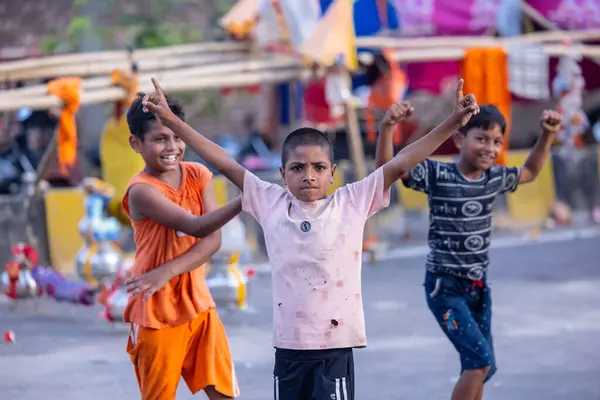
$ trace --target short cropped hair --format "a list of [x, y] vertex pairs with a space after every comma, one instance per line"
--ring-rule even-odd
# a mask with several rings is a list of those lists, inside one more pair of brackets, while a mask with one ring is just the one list
[[308, 127], [304, 127], [295, 130], [288, 135], [283, 142], [281, 160], [284, 167], [288, 160], [289, 152], [300, 146], [310, 145], [308, 146], [319, 146], [327, 151], [329, 156], [330, 161], [332, 164], [334, 160], [333, 147], [328, 135], [317, 129]]
[[459, 132], [466, 135], [471, 129], [478, 128], [485, 130], [491, 129], [497, 124], [500, 128], [503, 135], [504, 135], [507, 125], [506, 119], [496, 106], [492, 105], [481, 105], [479, 114], [472, 117], [465, 126], [459, 128]]
[[[127, 121], [129, 128], [131, 134], [143, 140], [145, 135], [150, 130], [150, 124], [157, 119], [152, 112], [144, 112], [142, 102], [145, 93], [138, 93], [137, 97], [132, 103], [127, 113]], [[185, 121], [185, 114], [181, 103], [176, 99], [165, 94], [168, 106], [175, 115]]]

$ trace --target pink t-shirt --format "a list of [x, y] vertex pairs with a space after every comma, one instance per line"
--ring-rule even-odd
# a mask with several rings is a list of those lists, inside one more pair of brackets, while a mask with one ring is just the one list
[[295, 198], [290, 191], [278, 185], [261, 180], [250, 172], [245, 173], [243, 193], [243, 210], [252, 215], [263, 228], [269, 260], [271, 265], [274, 309], [274, 347], [288, 349], [322, 349], [360, 347], [367, 345], [361, 290], [361, 277], [363, 233], [366, 220], [378, 211], [388, 206], [390, 199], [390, 190], [384, 191], [384, 169], [380, 168], [365, 179], [342, 187], [331, 196], [313, 203], [304, 203]]

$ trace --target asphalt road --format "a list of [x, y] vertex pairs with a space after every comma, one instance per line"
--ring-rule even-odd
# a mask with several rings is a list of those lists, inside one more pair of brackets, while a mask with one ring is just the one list
[[[485, 400], [600, 400], [600, 263], [599, 259], [600, 237], [497, 249], [493, 251], [490, 277], [493, 293], [494, 331], [499, 372], [486, 386]], [[23, 302], [12, 312], [5, 301], [0, 301], [0, 331], [13, 330], [17, 336], [16, 344], [0, 344], [0, 400], [37, 400], [134, 399], [139, 397], [132, 367], [124, 350], [127, 334], [125, 326], [111, 326], [98, 318], [96, 309], [79, 308], [45, 300], [37, 306]], [[377, 267], [365, 267], [363, 285], [369, 347], [356, 351], [357, 400], [420, 399], [426, 400], [448, 399], [459, 370], [458, 357], [435, 323], [426, 306], [421, 284], [423, 279], [423, 256], [418, 255], [408, 258], [387, 260]], [[243, 400], [267, 400], [272, 398], [271, 304], [268, 275], [260, 275], [253, 283], [251, 313], [223, 314], [238, 372]], [[182, 381], [177, 399], [193, 398]]]

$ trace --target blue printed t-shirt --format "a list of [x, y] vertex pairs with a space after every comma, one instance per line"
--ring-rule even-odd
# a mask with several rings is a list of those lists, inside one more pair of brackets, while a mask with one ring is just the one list
[[428, 194], [430, 218], [428, 241], [430, 249], [426, 263], [428, 271], [435, 273], [443, 273], [474, 280], [482, 279], [486, 272], [489, 261], [489, 252], [491, 236], [493, 203], [497, 195], [515, 191], [519, 183], [521, 172], [520, 167], [506, 167], [495, 165], [484, 172], [480, 178], [472, 180], [467, 178], [460, 172], [456, 163], [447, 163], [429, 160], [424, 160], [410, 171], [410, 177], [403, 181], [405, 187]]

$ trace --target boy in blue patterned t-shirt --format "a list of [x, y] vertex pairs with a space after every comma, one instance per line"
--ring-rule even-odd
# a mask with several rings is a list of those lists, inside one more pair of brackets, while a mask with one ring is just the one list
[[[462, 373], [453, 391], [452, 400], [481, 400], [483, 393], [483, 385], [496, 371], [491, 331], [491, 299], [486, 277], [492, 225], [492, 211], [495, 198], [500, 194], [516, 191], [517, 185], [533, 181], [541, 170], [561, 121], [561, 115], [553, 111], [543, 111], [541, 123], [543, 132], [525, 163], [522, 167], [505, 167], [494, 164], [503, 147], [506, 120], [494, 105], [480, 106], [480, 113], [472, 117], [468, 123], [455, 134], [455, 143], [461, 154], [457, 162], [447, 163], [427, 159], [414, 167], [408, 175], [402, 178], [405, 186], [428, 194], [430, 221], [428, 241], [430, 251], [426, 263], [427, 268], [425, 287], [427, 303], [440, 326], [460, 354]], [[392, 128], [383, 124], [377, 148], [377, 165], [382, 165], [393, 157]]]

